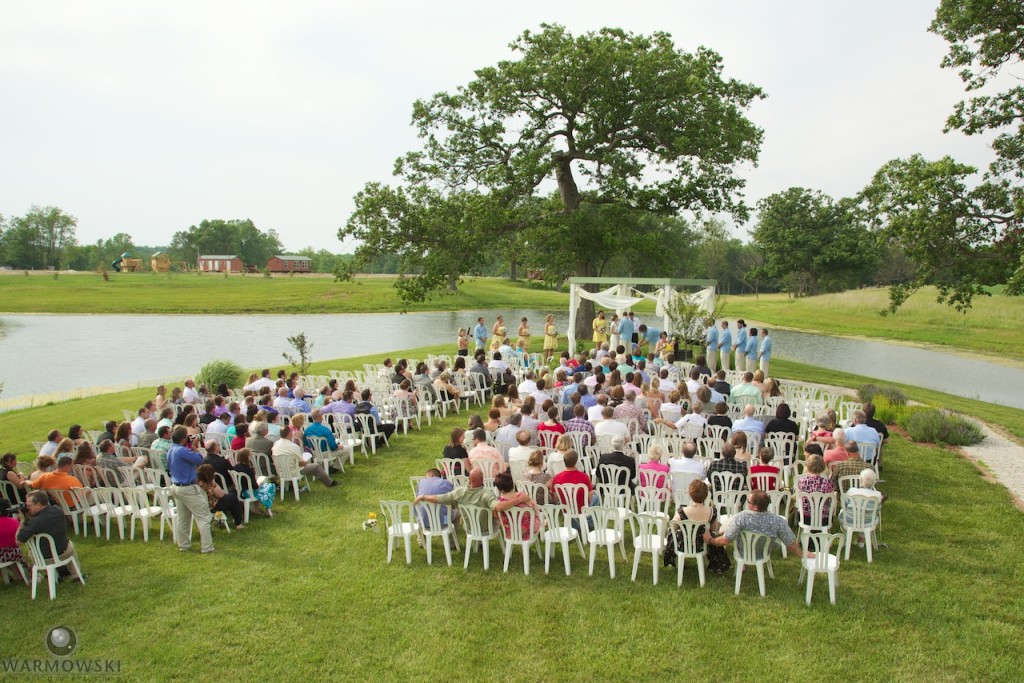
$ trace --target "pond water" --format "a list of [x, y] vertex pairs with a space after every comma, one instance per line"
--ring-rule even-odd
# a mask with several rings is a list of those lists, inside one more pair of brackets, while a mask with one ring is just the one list
[[[538, 350], [545, 311], [525, 310], [316, 315], [4, 315], [6, 335], [0, 336], [0, 381], [4, 381], [0, 409], [11, 409], [56, 399], [181, 380], [212, 359], [232, 359], [244, 367], [283, 366], [282, 352], [294, 353], [286, 338], [304, 331], [313, 344], [313, 360], [372, 354], [449, 342], [453, 345], [458, 327], [473, 327], [477, 315], [484, 315], [488, 328], [500, 312], [513, 333], [523, 315], [529, 317]], [[952, 354], [877, 341], [833, 337], [781, 330], [772, 330], [776, 355], [800, 362], [922, 387], [1024, 409], [1024, 370]], [[567, 313], [556, 313], [556, 324], [563, 335], [567, 325]]]

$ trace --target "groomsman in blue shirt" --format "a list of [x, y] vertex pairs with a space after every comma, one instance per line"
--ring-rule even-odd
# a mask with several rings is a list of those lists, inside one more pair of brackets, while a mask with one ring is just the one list
[[737, 331], [733, 347], [735, 352], [735, 369], [740, 372], [746, 371], [746, 350], [748, 338], [748, 334], [744, 319], [737, 320]]
[[751, 328], [747, 342], [746, 353], [746, 371], [753, 372], [757, 369], [758, 351], [759, 340], [757, 328]]
[[732, 350], [732, 336], [728, 320], [723, 320], [721, 324], [722, 329], [719, 335], [719, 351], [721, 358], [721, 365], [720, 369], [724, 370], [728, 372], [730, 369], [730, 354]]
[[715, 374], [716, 370], [718, 353], [718, 332], [712, 319], [706, 331], [706, 359], [707, 365], [711, 375]]

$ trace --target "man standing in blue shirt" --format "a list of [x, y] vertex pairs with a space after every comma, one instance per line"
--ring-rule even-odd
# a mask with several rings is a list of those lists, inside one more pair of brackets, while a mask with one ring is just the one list
[[479, 316], [477, 325], [473, 328], [473, 333], [475, 344], [475, 352], [486, 351], [487, 330], [484, 324], [484, 318]]
[[761, 329], [761, 342], [758, 357], [760, 368], [766, 379], [769, 377], [769, 367], [772, 351], [772, 342], [767, 329]]
[[712, 376], [716, 371], [718, 351], [718, 332], [713, 319], [709, 323], [707, 328], [705, 341], [706, 345], [706, 362]]
[[748, 338], [748, 334], [744, 319], [737, 320], [737, 331], [734, 345], [735, 357], [735, 369], [740, 372], [746, 371], [746, 350]]
[[757, 356], [759, 340], [757, 328], [751, 328], [747, 342], [746, 353], [746, 370], [751, 373], [757, 369]]
[[633, 322], [628, 315], [623, 315], [619, 325], [620, 344], [625, 348], [625, 355], [630, 356], [632, 353], [632, 341], [634, 329]]
[[719, 351], [721, 358], [721, 370], [730, 371], [730, 355], [732, 348], [732, 336], [728, 320], [723, 320], [721, 324], [722, 329], [719, 335]]
[[185, 426], [177, 426], [171, 433], [172, 444], [167, 453], [166, 463], [172, 482], [171, 492], [176, 502], [175, 534], [179, 549], [182, 553], [190, 549], [190, 529], [194, 517], [199, 529], [202, 553], [210, 553], [214, 551], [211, 528], [211, 512], [207, 494], [196, 484], [196, 468], [203, 463], [203, 457], [186, 446], [188, 435]]

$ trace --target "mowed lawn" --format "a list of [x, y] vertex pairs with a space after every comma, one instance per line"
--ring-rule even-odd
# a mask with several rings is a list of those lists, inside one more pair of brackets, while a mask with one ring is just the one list
[[[1003, 487], [986, 482], [972, 465], [949, 450], [910, 444], [896, 437], [886, 453], [883, 542], [870, 566], [859, 549], [841, 568], [837, 606], [828, 605], [824, 578], [817, 583], [814, 605], [806, 607], [796, 559], [777, 560], [766, 598], [758, 598], [755, 574], [746, 575], [741, 596], [733, 596], [733, 572], [700, 588], [692, 564], [680, 590], [671, 571], [652, 587], [650, 559], [644, 558], [636, 584], [629, 581], [630, 564], [618, 558], [616, 579], [609, 579], [606, 556], [599, 556], [593, 578], [575, 552], [570, 578], [556, 561], [548, 577], [534, 555], [530, 576], [524, 576], [518, 552], [507, 575], [501, 572], [497, 544], [492, 544], [492, 569], [485, 574], [479, 552], [473, 555], [469, 570], [446, 566], [437, 543], [432, 567], [417, 547], [410, 567], [398, 553], [394, 564], [385, 564], [385, 534], [360, 529], [381, 498], [410, 499], [409, 476], [422, 474], [439, 454], [450, 427], [465, 424], [466, 412], [409, 436], [367, 461], [361, 454], [331, 491], [318, 484], [296, 504], [290, 494], [271, 520], [257, 519], [248, 530], [215, 533], [217, 554], [178, 553], [171, 542], [76, 539], [89, 585], [60, 584], [56, 601], [30, 600], [25, 586], [0, 587], [7, 627], [0, 646], [2, 656], [44, 657], [44, 633], [58, 623], [75, 629], [79, 639], [78, 658], [120, 659], [125, 680], [192, 680], [204, 674], [223, 680], [601, 680], [674, 679], [692, 675], [713, 680], [1020, 680], [1024, 675], [1019, 645], [1024, 634], [1024, 595], [1019, 589], [1024, 571], [1024, 518]], [[75, 421], [76, 414], [109, 414], [109, 404], [94, 413], [85, 400], [63, 404], [59, 427]], [[54, 422], [50, 413], [35, 413], [39, 430]], [[12, 423], [0, 418], [7, 449]], [[20, 427], [12, 438], [26, 442], [32, 437]]]
[[[403, 306], [394, 287], [395, 277], [380, 276], [357, 277], [354, 281], [337, 283], [331, 277], [275, 275], [269, 278], [254, 274], [237, 275], [185, 273], [181, 274], [127, 273], [111, 274], [108, 282], [94, 272], [53, 276], [8, 274], [0, 277], [0, 310], [12, 313], [178, 313], [207, 314], [245, 313], [358, 313], [402, 310]], [[539, 286], [493, 278], [468, 278], [455, 294], [441, 293], [426, 301], [408, 305], [410, 311], [481, 309], [500, 307], [568, 309], [568, 296]]]
[[879, 313], [888, 305], [888, 290], [883, 288], [864, 289], [797, 299], [781, 294], [731, 296], [723, 297], [726, 305], [725, 315], [732, 319], [743, 317], [773, 325], [834, 335], [847, 335], [889, 339], [951, 347], [1020, 361], [1024, 361], [1024, 346], [1020, 342], [1020, 334], [1024, 327], [1024, 298], [1010, 296], [997, 292], [990, 297], [976, 297], [972, 307], [966, 314], [960, 314], [952, 308], [935, 302], [936, 289], [927, 286], [914, 295], [896, 313], [883, 317]]

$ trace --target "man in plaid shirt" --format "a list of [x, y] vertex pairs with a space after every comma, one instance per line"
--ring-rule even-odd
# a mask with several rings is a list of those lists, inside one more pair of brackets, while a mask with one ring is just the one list
[[587, 445], [592, 445], [596, 443], [596, 435], [593, 425], [585, 418], [586, 410], [579, 402], [573, 408], [574, 417], [566, 422], [564, 425], [566, 432], [586, 432], [589, 436], [587, 441]]
[[722, 446], [721, 458], [712, 462], [707, 469], [707, 477], [713, 483], [712, 473], [717, 472], [728, 472], [748, 476], [748, 468], [747, 463], [735, 460], [735, 456], [736, 450], [734, 444], [727, 443]]

